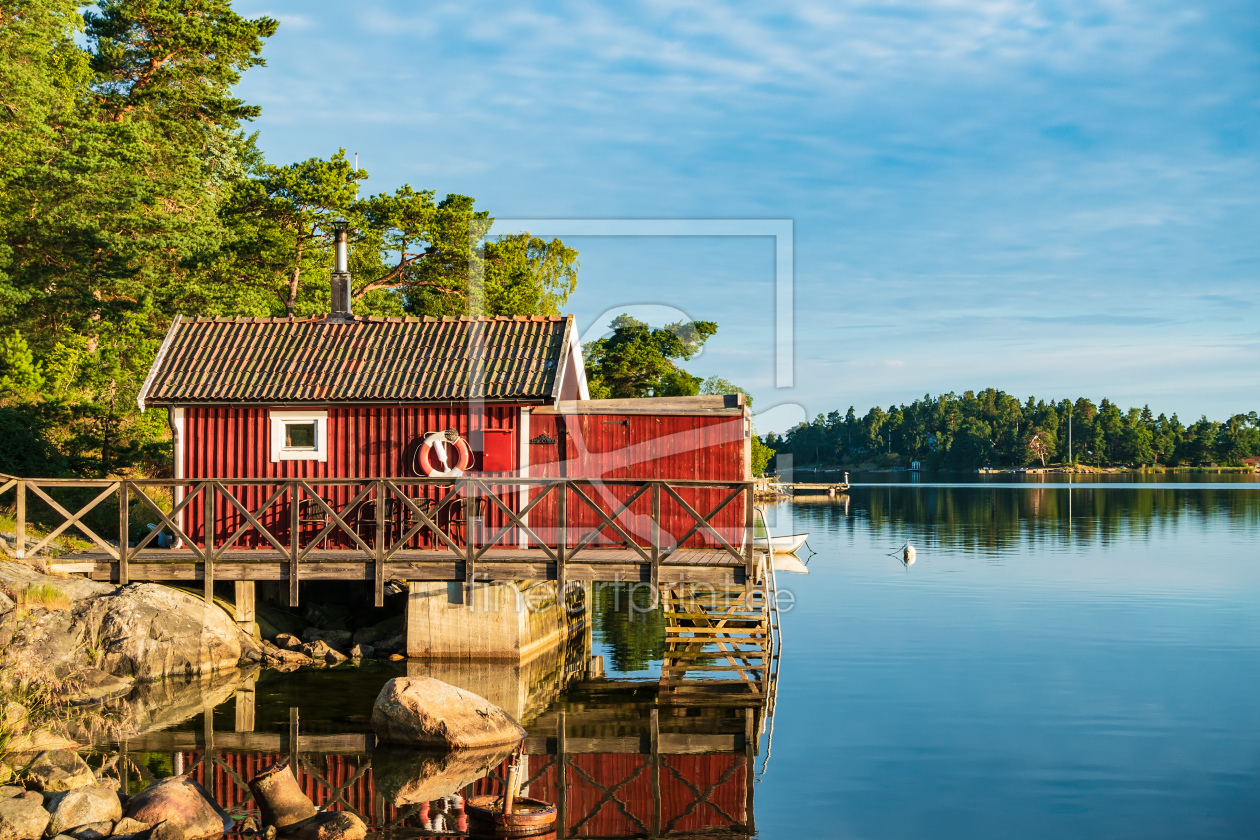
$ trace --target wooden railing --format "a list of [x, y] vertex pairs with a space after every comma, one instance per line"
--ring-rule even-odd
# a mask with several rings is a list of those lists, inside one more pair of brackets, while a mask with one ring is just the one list
[[[754, 483], [671, 480], [543, 478], [420, 478], [104, 479], [26, 479], [0, 475], [0, 503], [14, 490], [18, 557], [39, 553], [70, 528], [78, 530], [117, 566], [117, 583], [128, 584], [132, 563], [170, 562], [149, 550], [165, 531], [203, 567], [206, 598], [212, 597], [215, 564], [227, 553], [250, 549], [254, 558], [287, 561], [291, 598], [295, 603], [301, 566], [320, 545], [337, 544], [341, 553], [373, 563], [377, 605], [383, 604], [385, 562], [417, 545], [450, 550], [463, 562], [465, 582], [475, 581], [477, 563], [489, 550], [507, 543], [531, 548], [529, 562], [544, 558], [555, 565], [557, 581], [564, 585], [566, 565], [591, 548], [620, 545], [651, 570], [651, 583], [657, 585], [661, 562], [680, 549], [697, 546], [714, 548], [741, 561], [748, 579], [754, 576], [752, 538]], [[28, 504], [35, 499], [49, 510], [38, 519], [52, 530], [27, 549]], [[131, 545], [134, 504], [153, 527]], [[51, 491], [69, 491], [82, 502], [73, 513]]]

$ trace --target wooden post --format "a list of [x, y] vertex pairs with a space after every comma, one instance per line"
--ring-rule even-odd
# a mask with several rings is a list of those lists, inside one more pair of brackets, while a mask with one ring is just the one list
[[211, 801], [216, 801], [215, 769], [214, 752], [214, 706], [208, 702], [203, 705], [203, 726], [204, 748], [202, 763], [203, 767], [204, 788], [210, 796]]
[[755, 711], [749, 706], [745, 711], [745, 743], [744, 747], [745, 765], [746, 799], [745, 830], [750, 835], [755, 834], [754, 806], [755, 760], [757, 741], [752, 718]]
[[659, 605], [659, 581], [661, 526], [661, 486], [659, 482], [653, 482], [652, 491], [651, 536], [651, 554], [650, 583], [653, 605]]
[[559, 497], [557, 503], [557, 549], [556, 553], [557, 567], [557, 597], [560, 603], [564, 603], [566, 580], [567, 512], [568, 479], [561, 479], [559, 485]]
[[289, 606], [294, 607], [299, 606], [299, 571], [300, 539], [299, 506], [299, 487], [295, 482], [290, 484], [289, 492], [290, 502], [290, 544], [288, 568], [289, 586]]
[[475, 566], [476, 548], [473, 536], [473, 519], [472, 512], [476, 512], [476, 482], [470, 479], [465, 482], [467, 495], [461, 500], [457, 499], [456, 504], [462, 505], [465, 535], [464, 555], [465, 559], [464, 604], [470, 608], [473, 603], [473, 587], [475, 583]]
[[239, 733], [253, 732], [255, 727], [255, 689], [252, 683], [242, 688], [235, 693], [235, 731]]
[[299, 711], [298, 707], [290, 707], [289, 712], [289, 744], [288, 742], [290, 767], [296, 779], [300, 764], [299, 733]]
[[215, 487], [214, 481], [207, 480], [203, 483], [204, 531], [203, 568], [204, 572], [204, 599], [208, 603], [213, 602], [214, 586], [214, 573]]
[[566, 718], [564, 710], [559, 710], [557, 714], [557, 767], [557, 831], [558, 837], [563, 838], [567, 835], [566, 812], [567, 784], [566, 727]]
[[242, 580], [234, 582], [235, 594], [234, 600], [237, 623], [252, 636], [257, 637], [258, 631], [256, 621], [255, 588], [255, 582]]
[[659, 743], [660, 731], [659, 708], [653, 707], [650, 711], [650, 765], [652, 776], [653, 806], [653, 829], [652, 833], [654, 837], [661, 834], [662, 811], [661, 776], [661, 760]]
[[16, 487], [16, 526], [17, 530], [15, 551], [17, 559], [25, 558], [26, 524], [26, 481], [19, 480]]
[[129, 581], [129, 488], [127, 480], [121, 480], [119, 486], [119, 528], [118, 551], [118, 585], [127, 585]]
[[376, 532], [374, 566], [374, 603], [376, 607], [384, 607], [384, 569], [386, 550], [386, 529], [385, 524], [386, 486], [384, 481], [377, 479], [376, 502], [375, 508], [376, 516], [375, 528]]
[[754, 535], [755, 513], [755, 482], [746, 482], [745, 489], [745, 564], [746, 587], [754, 582]]

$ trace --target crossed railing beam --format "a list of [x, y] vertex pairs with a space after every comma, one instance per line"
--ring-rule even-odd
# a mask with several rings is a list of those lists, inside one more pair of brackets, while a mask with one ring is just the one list
[[[369, 478], [26, 479], [0, 475], [0, 504], [9, 490], [15, 492], [18, 558], [42, 551], [70, 529], [79, 531], [116, 564], [119, 584], [130, 582], [130, 564], [165, 531], [192, 554], [202, 573], [206, 598], [212, 598], [215, 565], [243, 539], [256, 539], [287, 563], [291, 603], [296, 604], [302, 565], [320, 545], [338, 538], [373, 565], [377, 605], [384, 605], [384, 564], [418, 538], [447, 548], [463, 561], [465, 584], [476, 581], [476, 563], [504, 539], [518, 539], [554, 564], [558, 583], [567, 583], [566, 566], [583, 552], [598, 547], [601, 538], [620, 544], [651, 568], [651, 584], [658, 585], [660, 564], [698, 535], [743, 562], [747, 580], [755, 577], [752, 542], [753, 482], [729, 481], [482, 477], [445, 478], [393, 477]], [[465, 507], [463, 543], [457, 539], [452, 514], [456, 506], [481, 498], [500, 521], [483, 535], [473, 534]], [[30, 494], [62, 520], [30, 549], [25, 548]], [[100, 507], [116, 499], [118, 542], [102, 538]], [[715, 525], [715, 518], [743, 497], [745, 516], [734, 532]], [[725, 491], [716, 505], [703, 514], [683, 494], [689, 490]], [[680, 512], [691, 525], [681, 536], [672, 536], [663, 526], [664, 503], [672, 503], [675, 518]], [[73, 511], [49, 493], [53, 490], [97, 491], [92, 498]], [[549, 500], [555, 517], [542, 532], [529, 522], [530, 513]], [[131, 521], [136, 517], [155, 526], [130, 546]], [[314, 537], [304, 537], [303, 505], [317, 517]], [[257, 506], [240, 497], [253, 488], [267, 497]], [[406, 522], [386, 518], [387, 506], [406, 515]], [[651, 503], [646, 517], [631, 508], [645, 499]], [[361, 518], [368, 502], [373, 506], [374, 521]], [[412, 498], [409, 488], [424, 488], [424, 498]]]

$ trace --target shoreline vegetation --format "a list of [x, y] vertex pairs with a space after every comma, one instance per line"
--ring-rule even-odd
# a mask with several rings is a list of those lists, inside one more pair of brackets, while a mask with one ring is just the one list
[[[1181, 466], [1173, 467], [1156, 465], [1152, 466], [1117, 466], [1097, 467], [1081, 464], [1075, 465], [1051, 464], [1044, 467], [982, 467], [974, 470], [932, 469], [922, 469], [926, 473], [1033, 475], [1050, 474], [1072, 474], [1097, 475], [1120, 474], [1245, 474], [1259, 473], [1260, 469], [1250, 465], [1236, 466]], [[831, 465], [812, 465], [792, 470], [798, 474], [829, 473], [899, 473], [912, 472], [912, 468], [899, 466], [887, 467], [868, 465]], [[766, 474], [773, 477], [778, 474], [770, 468]]]
[[762, 441], [776, 453], [771, 469], [802, 471], [826, 465], [840, 470], [909, 468], [916, 460], [924, 470], [966, 472], [1023, 468], [1095, 470], [1126, 468], [1167, 469], [1249, 467], [1245, 459], [1260, 457], [1260, 417], [1255, 410], [1217, 422], [1204, 417], [1186, 425], [1176, 415], [1154, 414], [1149, 406], [1124, 410], [1106, 397], [1096, 404], [1086, 397], [1046, 401], [1030, 397], [1023, 401], [994, 387], [979, 391], [925, 396], [907, 405], [871, 408], [860, 418], [852, 406], [844, 413], [833, 411], [788, 430], [784, 435], [767, 434]]

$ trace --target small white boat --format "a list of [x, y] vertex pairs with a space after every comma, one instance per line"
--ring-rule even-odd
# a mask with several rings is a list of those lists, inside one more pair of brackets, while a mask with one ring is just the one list
[[774, 570], [781, 573], [810, 574], [807, 565], [798, 557], [794, 554], [776, 552], [773, 564]]
[[780, 553], [794, 554], [807, 541], [809, 533], [802, 534], [754, 538], [754, 548], [765, 550], [772, 546], [776, 555]]

